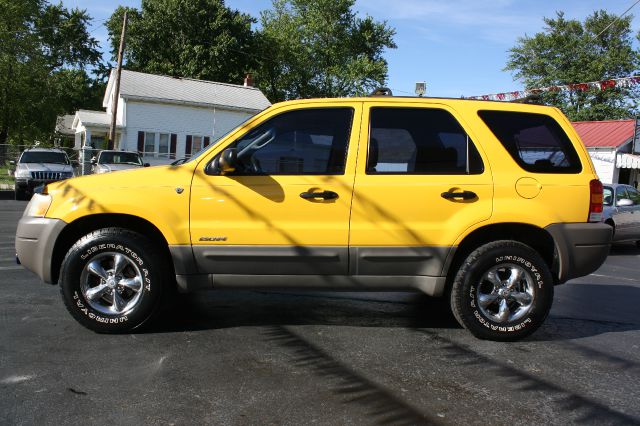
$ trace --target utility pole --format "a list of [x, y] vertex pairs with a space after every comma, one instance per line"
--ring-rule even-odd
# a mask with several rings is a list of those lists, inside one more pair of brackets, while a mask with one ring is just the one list
[[122, 67], [123, 53], [125, 45], [125, 38], [127, 26], [127, 11], [125, 10], [118, 54], [115, 82], [113, 93], [113, 102], [110, 132], [108, 145], [108, 149], [114, 149], [116, 138], [116, 124], [118, 107], [120, 83]]

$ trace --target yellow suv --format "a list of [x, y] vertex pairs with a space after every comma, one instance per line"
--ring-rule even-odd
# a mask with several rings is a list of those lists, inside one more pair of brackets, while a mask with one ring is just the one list
[[523, 104], [443, 99], [382, 97], [302, 100], [276, 104], [241, 125], [183, 164], [76, 178], [49, 185], [43, 194], [35, 194], [19, 223], [15, 245], [20, 262], [48, 283], [59, 283], [67, 310], [83, 325], [98, 332], [121, 332], [136, 329], [155, 315], [162, 300], [175, 289], [182, 292], [204, 289], [243, 289], [418, 290], [432, 296], [447, 296], [457, 320], [477, 337], [496, 340], [512, 340], [529, 335], [541, 325], [550, 310], [554, 285], [591, 273], [606, 259], [610, 245], [612, 228], [600, 222], [602, 211], [602, 188], [586, 151], [568, 120], [557, 109]]

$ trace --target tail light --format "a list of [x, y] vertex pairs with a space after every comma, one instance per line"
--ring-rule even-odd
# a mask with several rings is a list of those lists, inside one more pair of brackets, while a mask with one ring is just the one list
[[603, 210], [603, 185], [598, 179], [590, 180], [590, 194], [589, 217], [589, 222], [598, 222], [602, 220]]

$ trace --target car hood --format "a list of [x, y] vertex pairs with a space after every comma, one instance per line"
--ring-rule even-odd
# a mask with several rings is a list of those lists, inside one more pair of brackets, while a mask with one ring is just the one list
[[18, 163], [15, 170], [25, 170], [29, 172], [37, 172], [41, 171], [52, 172], [72, 172], [72, 166], [63, 164], [51, 163]]

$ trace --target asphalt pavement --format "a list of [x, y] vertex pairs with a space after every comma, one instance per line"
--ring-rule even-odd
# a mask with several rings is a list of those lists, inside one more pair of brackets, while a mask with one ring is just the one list
[[554, 306], [546, 323], [531, 338], [515, 343], [480, 341], [458, 326], [441, 301], [410, 293], [314, 293], [212, 292], [190, 295], [148, 332], [123, 335], [99, 335], [83, 328], [65, 311], [57, 286], [44, 285], [36, 276], [15, 264], [13, 247], [16, 224], [26, 203], [0, 200], [0, 424], [208, 424], [215, 425], [470, 424], [640, 424], [640, 250], [630, 245], [616, 246], [604, 265], [593, 274], [557, 287]]

